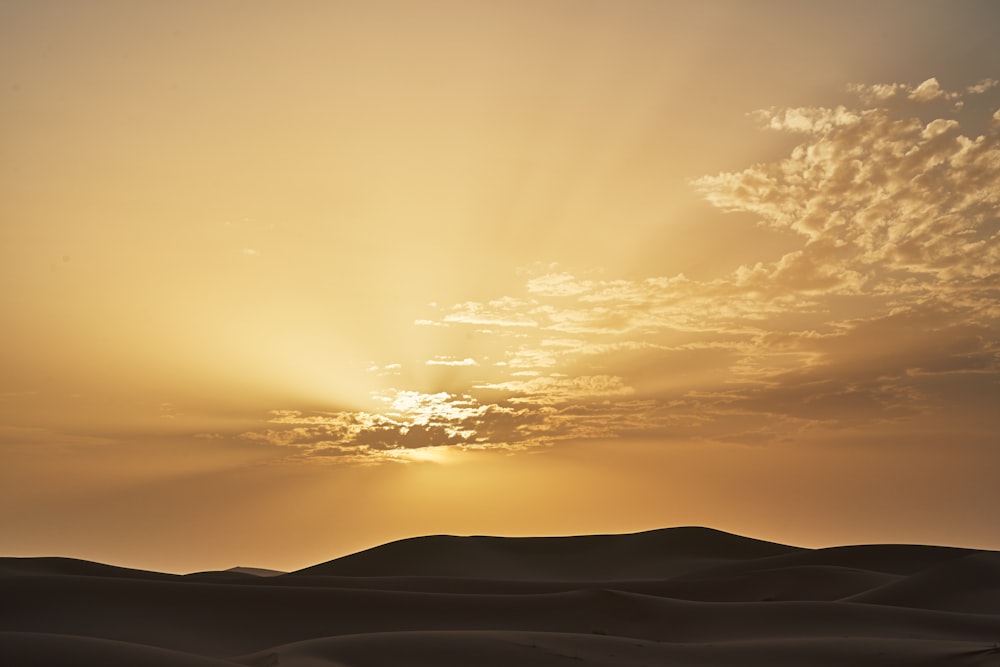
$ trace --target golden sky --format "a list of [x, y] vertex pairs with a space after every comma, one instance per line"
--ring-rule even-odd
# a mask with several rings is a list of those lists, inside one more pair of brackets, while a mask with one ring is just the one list
[[173, 572], [247, 565], [291, 569], [405, 536], [433, 533], [570, 534], [697, 524], [807, 546], [852, 542], [933, 542], [1000, 549], [993, 510], [1000, 505], [1000, 111], [1000, 6], [990, 1], [765, 2], [597, 0], [336, 2], [7, 0], [0, 9], [0, 554], [63, 555]]

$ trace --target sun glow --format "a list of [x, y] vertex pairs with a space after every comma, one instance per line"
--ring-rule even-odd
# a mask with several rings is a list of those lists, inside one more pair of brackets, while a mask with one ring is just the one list
[[447, 446], [431, 446], [433, 447], [413, 448], [402, 448], [385, 451], [388, 459], [396, 461], [407, 462], [427, 463], [444, 464], [453, 463], [455, 454], [453, 447]]

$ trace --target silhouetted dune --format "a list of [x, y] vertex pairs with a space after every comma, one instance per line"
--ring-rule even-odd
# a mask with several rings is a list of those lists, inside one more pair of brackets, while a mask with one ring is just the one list
[[289, 574], [262, 576], [239, 569], [182, 576], [152, 573], [69, 559], [0, 559], [0, 664], [199, 666], [312, 667], [555, 665], [577, 662], [594, 665], [999, 665], [1000, 653], [993, 648], [1000, 635], [1000, 557], [999, 553], [926, 546], [874, 545], [813, 550], [768, 543], [697, 527], [634, 534], [554, 538], [425, 537], [395, 542]]
[[249, 574], [254, 576], [267, 577], [279, 576], [280, 575], [287, 574], [287, 572], [271, 569], [250, 567], [240, 566], [230, 568], [225, 572], [232, 572], [242, 574]]
[[272, 578], [280, 576], [287, 573], [274, 570], [270, 570], [257, 568], [235, 567], [226, 570], [206, 571], [196, 572], [183, 575], [184, 579], [203, 582], [234, 583], [244, 582], [261, 578]]
[[605, 580], [667, 577], [721, 563], [799, 552], [799, 548], [762, 541], [701, 527], [683, 527], [623, 535], [521, 538], [434, 536], [411, 538], [390, 543], [301, 570], [292, 575], [363, 576], [451, 576], [498, 579]]
[[160, 580], [169, 580], [177, 577], [177, 575], [120, 567], [78, 559], [57, 557], [0, 557], [0, 576], [84, 576]]

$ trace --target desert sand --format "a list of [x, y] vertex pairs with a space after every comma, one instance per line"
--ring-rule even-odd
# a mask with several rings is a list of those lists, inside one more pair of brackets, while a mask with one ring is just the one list
[[683, 527], [623, 535], [535, 538], [429, 536], [398, 541], [291, 573], [236, 567], [226, 571], [172, 575], [62, 558], [0, 558], [0, 665], [76, 665], [303, 667], [582, 665], [627, 666], [1000, 665], [1000, 552], [923, 545], [869, 545], [808, 549], [761, 541], [704, 528]]

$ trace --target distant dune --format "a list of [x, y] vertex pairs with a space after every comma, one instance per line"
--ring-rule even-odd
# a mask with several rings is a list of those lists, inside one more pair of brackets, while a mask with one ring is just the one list
[[397, 541], [298, 571], [293, 575], [374, 576], [461, 576], [475, 578], [526, 580], [574, 579], [603, 581], [666, 576], [701, 569], [709, 565], [800, 552], [798, 548], [742, 537], [707, 528], [682, 527], [630, 534], [559, 537], [531, 537], [525, 538], [430, 536]]
[[241, 568], [181, 576], [121, 568], [65, 558], [0, 558], [0, 665], [59, 665], [367, 667], [397, 665], [455, 666], [618, 665], [1000, 665], [1000, 553], [918, 545], [871, 545], [812, 550], [760, 541], [704, 528], [683, 527], [623, 535], [528, 538], [429, 536], [398, 541], [291, 573]]

